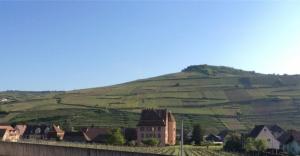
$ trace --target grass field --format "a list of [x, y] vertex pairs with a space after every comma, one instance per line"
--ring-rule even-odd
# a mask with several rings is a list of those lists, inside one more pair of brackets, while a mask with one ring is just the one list
[[[300, 75], [291, 76], [267, 75], [233, 69], [225, 67], [205, 66], [191, 67], [181, 72], [147, 79], [139, 80], [122, 84], [107, 87], [78, 90], [63, 92], [4, 92], [0, 93], [0, 98], [9, 98], [14, 100], [11, 102], [1, 104], [1, 110], [9, 113], [1, 118], [0, 122], [28, 122], [32, 123], [49, 122], [56, 122], [60, 123], [69, 122], [75, 127], [94, 125], [97, 126], [120, 127], [135, 127], [139, 118], [139, 112], [144, 108], [166, 108], [171, 110], [175, 115], [177, 120], [184, 119], [186, 128], [190, 128], [193, 124], [200, 123], [210, 132], [217, 132], [224, 129], [242, 131], [247, 130], [256, 124], [278, 124], [286, 128], [300, 128], [300, 93]], [[61, 103], [57, 103], [57, 98], [61, 98]]]

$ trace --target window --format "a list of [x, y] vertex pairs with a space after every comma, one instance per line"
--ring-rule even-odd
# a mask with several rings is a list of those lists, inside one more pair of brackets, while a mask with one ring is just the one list
[[157, 137], [160, 138], [161, 136], [161, 134], [157, 134]]
[[141, 127], [140, 130], [143, 131], [144, 131], [144, 127]]
[[268, 138], [267, 141], [270, 142], [272, 140]]
[[161, 127], [158, 127], [158, 131], [162, 130], [161, 129]]
[[141, 137], [142, 138], [144, 138], [144, 134], [142, 132]]

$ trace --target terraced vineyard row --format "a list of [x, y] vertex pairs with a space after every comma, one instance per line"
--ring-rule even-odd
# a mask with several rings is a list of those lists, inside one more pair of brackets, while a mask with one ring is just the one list
[[238, 156], [238, 154], [229, 153], [219, 150], [206, 149], [202, 148], [195, 148], [191, 149], [185, 149], [184, 152], [184, 156]]

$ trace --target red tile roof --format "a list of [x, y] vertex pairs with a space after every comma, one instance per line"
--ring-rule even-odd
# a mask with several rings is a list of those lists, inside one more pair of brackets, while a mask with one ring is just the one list
[[98, 141], [97, 138], [102, 138], [102, 136], [105, 136], [110, 134], [111, 133], [111, 129], [107, 128], [97, 128], [93, 127], [91, 128], [87, 128], [87, 129], [83, 131], [85, 135], [87, 140], [90, 141]]

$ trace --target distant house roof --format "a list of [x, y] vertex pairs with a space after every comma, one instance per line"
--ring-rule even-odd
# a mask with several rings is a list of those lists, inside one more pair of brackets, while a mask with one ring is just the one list
[[267, 125], [268, 129], [272, 131], [273, 132], [279, 132], [280, 133], [284, 131], [281, 127], [275, 124], [276, 125]]
[[16, 125], [15, 128], [19, 133], [21, 137], [23, 135], [25, 131], [27, 126], [25, 125]]
[[281, 135], [278, 139], [278, 140], [281, 144], [285, 144], [290, 138], [291, 136], [289, 132], [285, 132], [285, 133]]
[[167, 117], [167, 110], [165, 109], [144, 109], [146, 110], [142, 110], [141, 116], [139, 122], [137, 126], [164, 126], [166, 125], [166, 121], [165, 121]]
[[207, 141], [218, 142], [222, 142], [222, 138], [213, 134], [209, 134], [209, 135], [205, 137], [206, 142]]
[[248, 137], [256, 138], [262, 130], [266, 127], [267, 128], [265, 125], [256, 125], [252, 131], [248, 134]]
[[11, 125], [7, 124], [0, 124], [0, 129], [9, 129], [10, 130], [14, 129]]
[[64, 131], [59, 127], [61, 126], [57, 125], [53, 124], [52, 128], [54, 129], [50, 129], [53, 131], [57, 133], [64, 133]]
[[63, 139], [64, 141], [77, 142], [85, 142], [86, 140], [86, 139], [83, 132], [79, 131], [81, 132], [65, 132]]
[[276, 125], [269, 125], [267, 126], [268, 128], [276, 138], [278, 138], [286, 131], [279, 126], [275, 124]]
[[107, 128], [97, 128], [93, 127], [91, 128], [86, 128], [88, 129], [84, 130], [84, 134], [86, 137], [87, 141], [96, 142], [105, 142], [107, 138], [107, 136], [111, 133], [111, 129]]
[[299, 143], [300, 145], [300, 133], [299, 131], [291, 130], [287, 132], [282, 135], [279, 139], [280, 142], [284, 144], [287, 144], [293, 141], [295, 141]]

